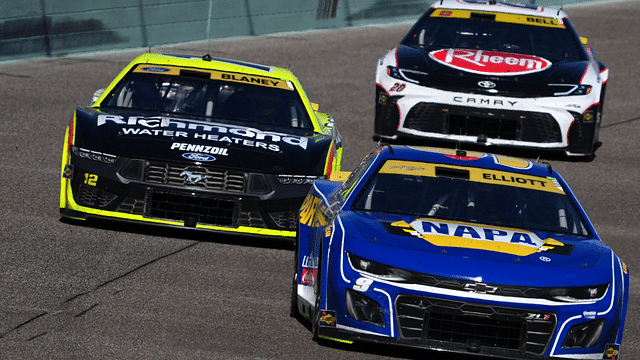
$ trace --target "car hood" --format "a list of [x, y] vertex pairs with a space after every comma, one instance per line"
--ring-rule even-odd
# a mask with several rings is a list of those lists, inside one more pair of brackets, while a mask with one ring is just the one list
[[526, 230], [519, 230], [478, 224], [368, 212], [349, 212], [344, 221], [345, 234], [358, 234], [345, 237], [345, 250], [361, 257], [391, 266], [427, 274], [463, 279], [475, 279], [480, 282], [503, 283], [509, 278], [519, 283], [535, 286], [549, 286], [567, 284], [574, 286], [594, 284], [594, 278], [600, 278], [601, 283], [606, 283], [611, 269], [611, 260], [604, 256], [605, 247], [600, 240]]
[[396, 47], [397, 66], [402, 69], [409, 70], [405, 75], [425, 86], [451, 91], [470, 92], [474, 93], [520, 97], [552, 96], [556, 93], [570, 90], [570, 86], [549, 86], [549, 84], [580, 84], [590, 61], [568, 61], [510, 53], [490, 51], [458, 49], [426, 49], [404, 45]]
[[332, 136], [301, 129], [291, 129], [292, 133], [285, 133], [280, 129], [259, 124], [245, 124], [231, 123], [202, 118], [191, 118], [183, 116], [140, 111], [135, 113], [128, 109], [76, 108], [74, 144], [87, 149], [123, 157], [172, 162], [209, 164], [230, 169], [248, 169], [261, 172], [282, 172], [294, 174], [322, 175], [324, 171], [325, 160], [332, 141]]

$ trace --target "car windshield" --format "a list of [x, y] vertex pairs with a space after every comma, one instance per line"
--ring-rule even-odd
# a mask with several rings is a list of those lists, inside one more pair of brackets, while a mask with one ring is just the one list
[[[356, 198], [352, 209], [358, 211], [371, 211], [402, 214], [492, 225], [557, 233], [565, 233], [584, 236], [590, 235], [586, 222], [573, 201], [562, 189], [559, 183], [553, 179], [484, 169], [471, 169], [471, 176], [469, 170], [416, 162], [404, 162], [400, 165], [386, 165], [369, 179]], [[430, 168], [436, 170], [428, 175], [415, 169]], [[474, 179], [474, 172], [479, 173]]]
[[[123, 78], [102, 103], [102, 106], [128, 108], [139, 110], [149, 110], [169, 113], [265, 124], [293, 128], [314, 129], [299, 94], [294, 89], [293, 84], [279, 80], [281, 87], [257, 85], [245, 82], [211, 79], [211, 72], [181, 70], [179, 74], [166, 74], [159, 71], [165, 68], [156, 67], [156, 72], [131, 72]], [[266, 78], [259, 78], [264, 82]], [[242, 79], [238, 74], [238, 79]]]
[[452, 48], [453, 49], [471, 49], [496, 51], [532, 55], [542, 57], [552, 61], [577, 61], [586, 60], [582, 44], [574, 33], [569, 30], [570, 24], [566, 18], [565, 23], [568, 28], [538, 26], [494, 21], [489, 17], [454, 18], [425, 16], [414, 26], [412, 30], [403, 40], [402, 44], [424, 48], [428, 50]]

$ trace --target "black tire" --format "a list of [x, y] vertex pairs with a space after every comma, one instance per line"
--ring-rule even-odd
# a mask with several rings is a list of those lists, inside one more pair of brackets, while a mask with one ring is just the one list
[[312, 330], [313, 340], [317, 342], [321, 341], [320, 340], [319, 333], [320, 309], [320, 302], [321, 300], [320, 295], [321, 291], [318, 291], [317, 294], [314, 309], [314, 313], [312, 319]]
[[322, 273], [322, 263], [323, 247], [323, 243], [321, 242], [319, 247], [318, 266], [316, 279], [315, 283], [316, 289], [316, 299], [314, 307], [314, 311], [311, 322], [313, 338], [314, 341], [318, 342], [320, 341], [319, 334], [320, 309], [321, 297], [321, 291], [322, 287], [321, 283]]
[[294, 273], [292, 284], [292, 288], [290, 304], [290, 317], [298, 318], [299, 314], [298, 308], [297, 293], [297, 280], [298, 274]]
[[290, 316], [296, 318], [299, 316], [298, 305], [298, 296], [297, 292], [298, 274], [299, 249], [299, 224], [298, 222], [297, 230], [297, 234], [294, 245], [295, 250], [294, 253], [294, 270], [292, 282], [292, 287], [290, 303]]

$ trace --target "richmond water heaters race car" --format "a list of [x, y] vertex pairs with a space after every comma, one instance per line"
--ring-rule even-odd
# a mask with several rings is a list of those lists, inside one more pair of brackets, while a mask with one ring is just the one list
[[434, 4], [417, 22], [399, 44], [378, 61], [376, 78], [375, 136], [391, 140], [401, 138], [426, 138], [438, 140], [564, 152], [568, 155], [589, 156], [597, 149], [607, 80], [609, 71], [586, 45], [586, 39], [579, 37], [565, 13], [557, 9], [487, 1], [457, 0], [443, 0]]
[[204, 57], [177, 56], [146, 53], [133, 60], [104, 91], [97, 91], [90, 106], [76, 108], [65, 135], [60, 194], [60, 210], [63, 217], [76, 219], [103, 218], [138, 221], [151, 224], [277, 237], [294, 238], [298, 221], [298, 210], [314, 179], [327, 178], [340, 169], [342, 141], [331, 117], [317, 111], [317, 105], [310, 103], [298, 80], [289, 70], [237, 61]]
[[515, 359], [540, 359], [551, 357], [570, 359], [617, 359], [622, 337], [629, 293], [629, 276], [627, 266], [600, 238], [566, 182], [549, 166], [516, 158], [459, 150], [419, 147], [390, 146], [379, 148], [365, 159], [344, 183], [316, 180], [300, 211], [300, 227], [296, 249], [296, 265], [291, 298], [291, 313], [310, 320], [315, 338], [351, 343], [360, 341]]

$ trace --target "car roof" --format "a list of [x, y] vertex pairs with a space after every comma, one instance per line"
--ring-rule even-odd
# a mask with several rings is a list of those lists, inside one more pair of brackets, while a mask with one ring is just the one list
[[379, 149], [382, 159], [393, 159], [426, 162], [437, 163], [452, 165], [463, 167], [474, 167], [499, 170], [545, 177], [549, 176], [559, 178], [559, 174], [552, 169], [550, 164], [534, 162], [523, 158], [512, 157], [503, 155], [486, 153], [481, 152], [421, 146], [393, 145]]
[[144, 53], [132, 61], [130, 65], [143, 64], [169, 65], [209, 70], [220, 70], [243, 73], [247, 74], [274, 77], [286, 80], [295, 81], [297, 80], [291, 71], [286, 69], [273, 66], [263, 65], [244, 61], [219, 58], [213, 58], [207, 55], [203, 56], [181, 55], [150, 53]]
[[[131, 69], [141, 64], [147, 64], [157, 66], [165, 66], [180, 67], [213, 71], [219, 71], [265, 77], [269, 77], [281, 80], [293, 85], [300, 96], [305, 107], [310, 115], [315, 131], [321, 132], [322, 125], [319, 118], [313, 115], [320, 114], [310, 101], [301, 84], [297, 78], [290, 70], [274, 66], [263, 65], [244, 61], [220, 58], [214, 58], [209, 55], [200, 56], [164, 54], [146, 52], [140, 55], [130, 62], [112, 81], [93, 104], [96, 106], [100, 104], [125, 75], [129, 73]], [[327, 119], [330, 117], [324, 114]]]
[[442, 8], [451, 9], [468, 10], [503, 13], [528, 15], [533, 16], [555, 18], [560, 19], [568, 17], [566, 13], [559, 9], [551, 7], [546, 7], [531, 5], [527, 5], [515, 3], [509, 3], [493, 1], [458, 0], [457, 0], [442, 0], [432, 4], [432, 8], [437, 9]]

